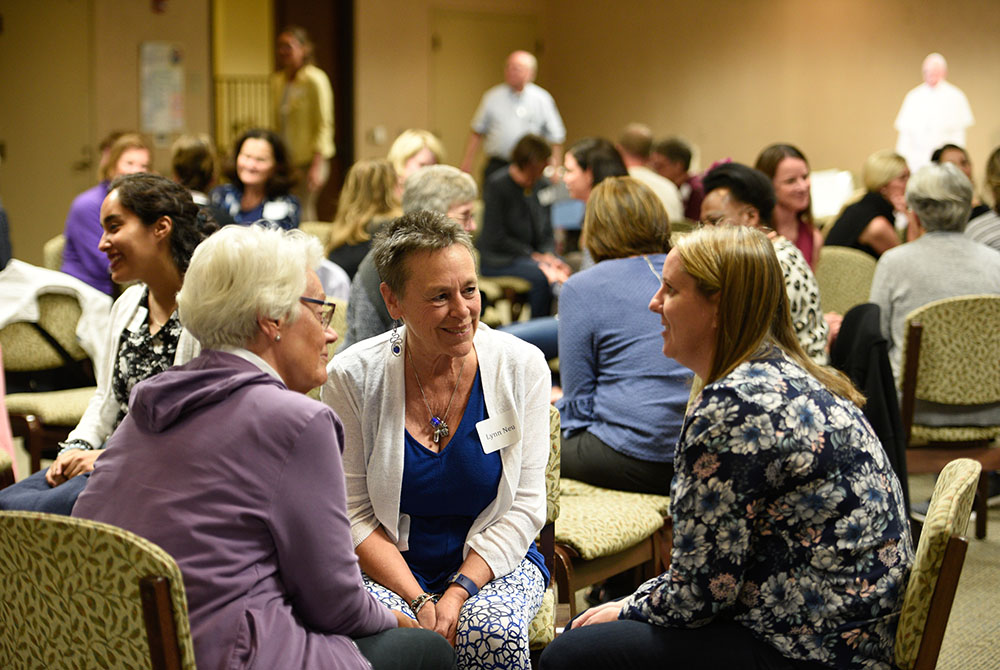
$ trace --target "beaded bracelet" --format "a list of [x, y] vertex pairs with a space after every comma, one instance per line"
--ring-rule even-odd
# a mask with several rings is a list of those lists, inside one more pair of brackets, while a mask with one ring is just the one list
[[411, 601], [410, 606], [415, 615], [419, 614], [419, 612], [426, 603], [434, 599], [430, 593], [423, 592]]

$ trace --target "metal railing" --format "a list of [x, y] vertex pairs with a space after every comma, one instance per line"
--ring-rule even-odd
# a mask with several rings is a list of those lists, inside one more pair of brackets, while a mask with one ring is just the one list
[[248, 128], [257, 127], [271, 127], [271, 111], [270, 91], [267, 75], [215, 76], [216, 144], [221, 155], [227, 154], [240, 134]]

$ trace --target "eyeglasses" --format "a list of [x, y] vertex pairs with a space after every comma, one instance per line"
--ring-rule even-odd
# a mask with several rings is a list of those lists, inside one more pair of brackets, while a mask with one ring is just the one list
[[333, 303], [303, 296], [299, 299], [305, 303], [321, 305], [322, 308], [317, 317], [324, 329], [329, 328], [336, 309], [336, 303]]

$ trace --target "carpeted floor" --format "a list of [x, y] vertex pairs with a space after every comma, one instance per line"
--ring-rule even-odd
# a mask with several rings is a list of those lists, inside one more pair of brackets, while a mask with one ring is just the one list
[[[997, 670], [1000, 666], [1000, 507], [992, 507], [989, 512], [987, 536], [985, 540], [976, 540], [971, 523], [967, 536], [971, 539], [937, 666], [937, 670]], [[917, 501], [929, 499], [933, 486], [933, 476], [915, 476], [910, 479], [912, 500]]]

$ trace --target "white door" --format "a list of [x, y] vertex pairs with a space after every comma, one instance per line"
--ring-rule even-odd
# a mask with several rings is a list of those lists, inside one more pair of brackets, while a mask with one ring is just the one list
[[97, 183], [96, 139], [92, 135], [92, 0], [0, 0], [0, 147], [4, 156], [0, 168], [0, 197], [9, 216], [14, 256], [40, 266], [44, 242], [62, 231], [69, 206], [78, 193]]

